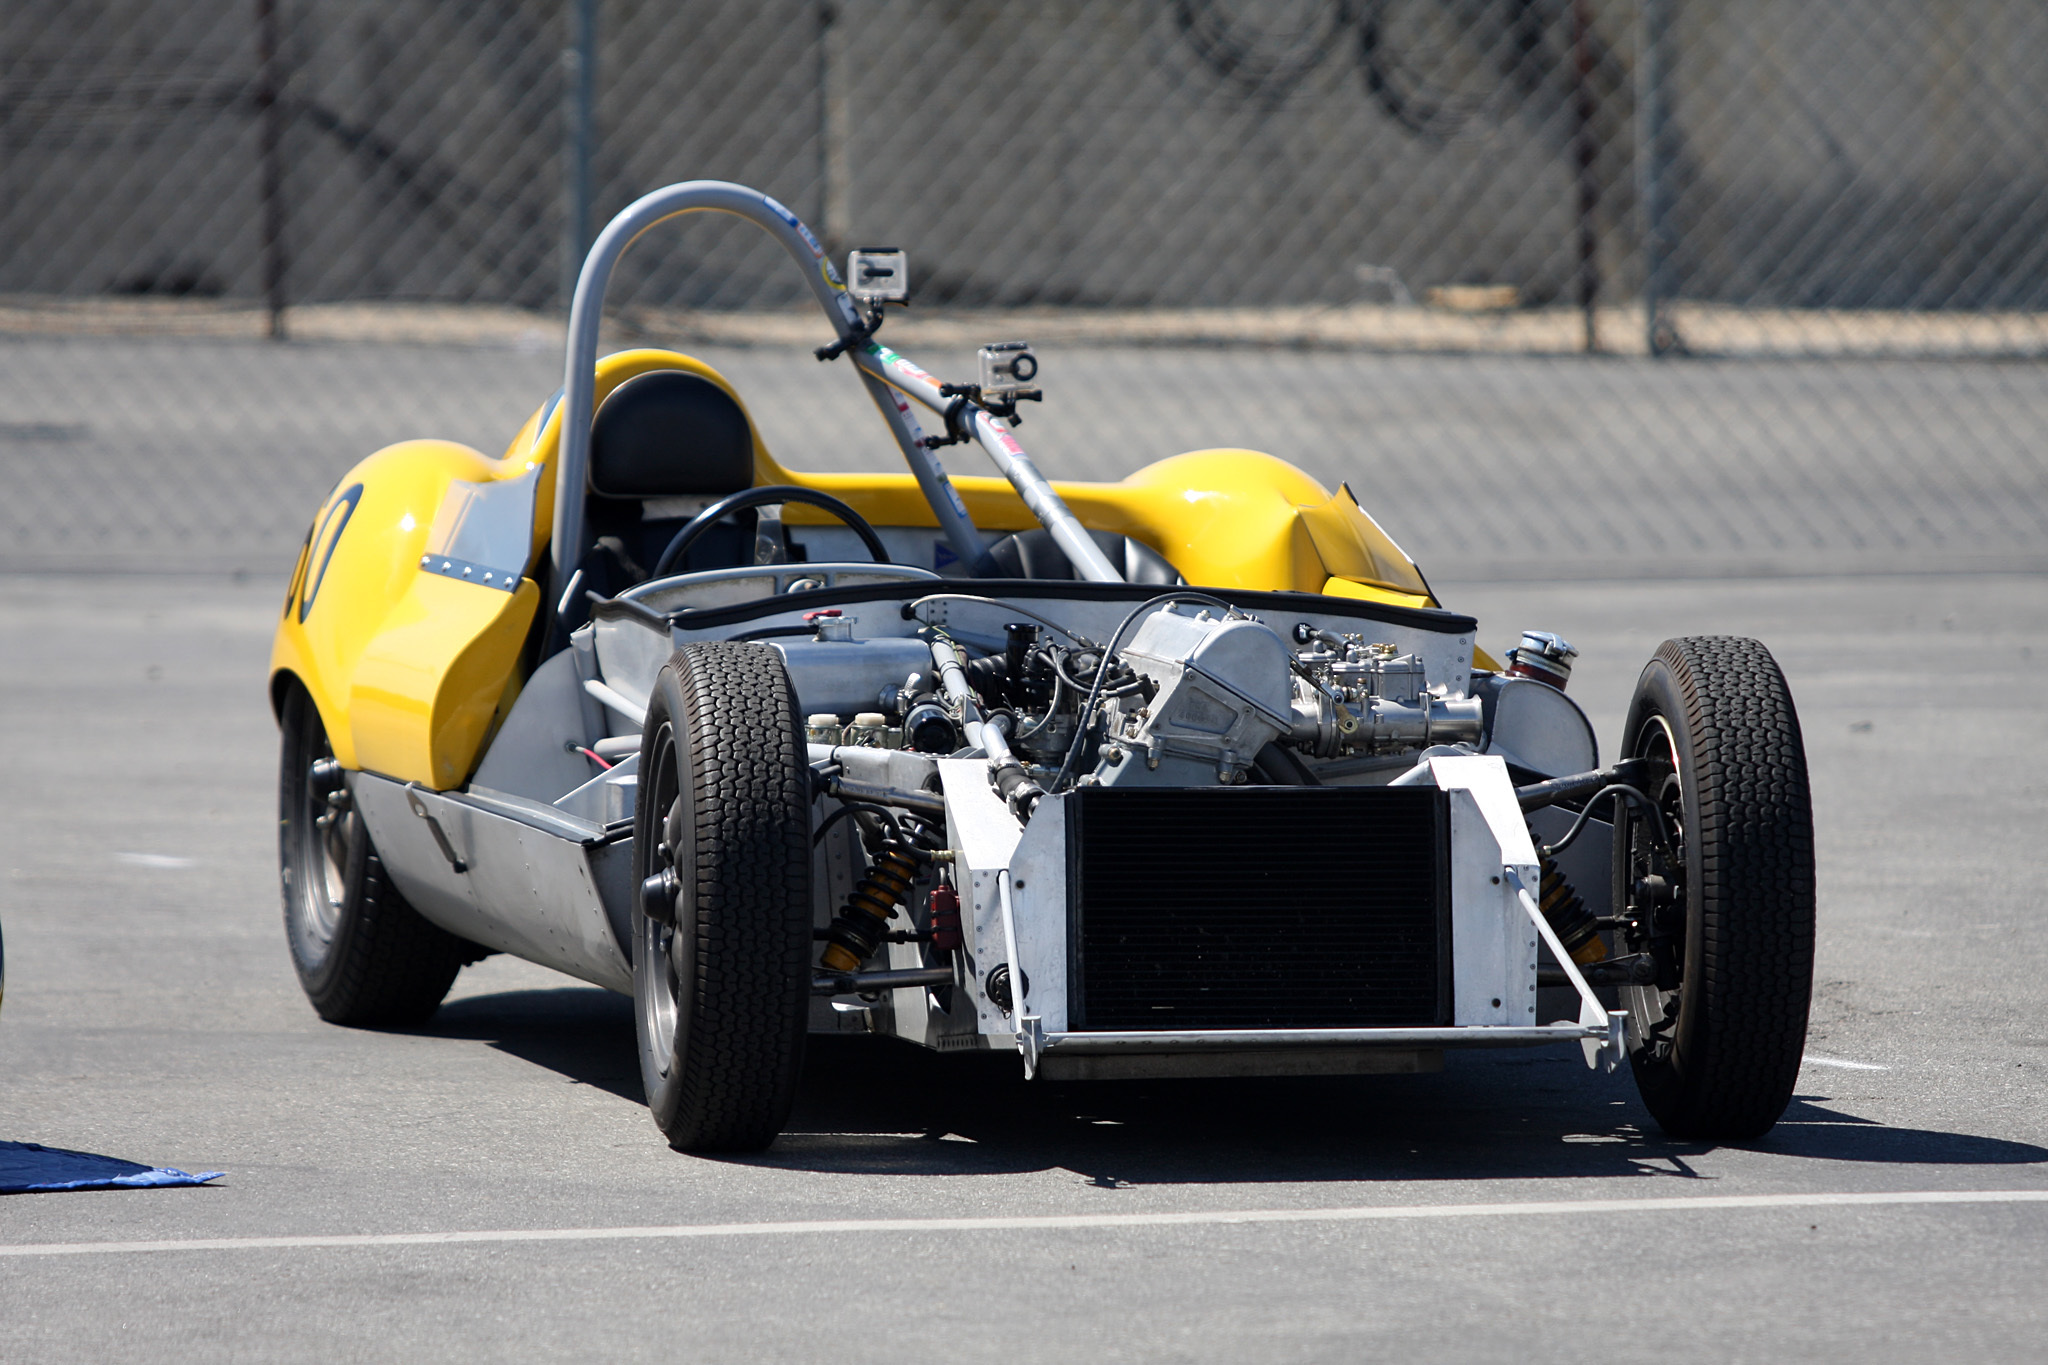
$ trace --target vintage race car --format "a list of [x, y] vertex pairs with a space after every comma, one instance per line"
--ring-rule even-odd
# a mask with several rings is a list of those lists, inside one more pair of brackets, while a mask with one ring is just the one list
[[[885, 306], [906, 299], [907, 258], [888, 248], [852, 252], [845, 282], [808, 228], [772, 197], [728, 183], [691, 181], [646, 195], [607, 226], [585, 261], [570, 317], [564, 383], [496, 459], [450, 441], [410, 441], [373, 454], [345, 476], [315, 518], [288, 591], [270, 668], [282, 740], [280, 851], [289, 950], [314, 1008], [335, 1023], [398, 1026], [428, 1017], [465, 963], [503, 951], [633, 997], [645, 1092], [659, 1128], [682, 1150], [759, 1149], [784, 1125], [811, 1031], [886, 1034], [941, 1051], [1014, 1050], [1026, 1077], [1093, 1078], [1413, 1072], [1438, 1068], [1447, 1049], [1579, 1042], [1594, 1066], [1629, 1058], [1648, 1109], [1674, 1135], [1754, 1138], [1787, 1104], [1804, 1046], [1815, 927], [1811, 821], [1800, 730], [1781, 671], [1759, 643], [1723, 637], [1668, 640], [1644, 670], [1611, 765], [1566, 687], [1573, 649], [1538, 631], [1497, 662], [1357, 500], [1268, 455], [1237, 449], [1183, 453], [1110, 484], [1048, 482], [1015, 438], [1016, 404], [1036, 399], [1037, 356], [1021, 342], [986, 347], [976, 383], [942, 383], [878, 339]], [[908, 473], [804, 474], [777, 463], [733, 388], [707, 364], [663, 349], [597, 356], [601, 300], [622, 251], [657, 222], [705, 209], [749, 219], [787, 248], [833, 327], [819, 357], [854, 370], [902, 449]], [[978, 445], [1003, 477], [950, 477], [935, 451]]]

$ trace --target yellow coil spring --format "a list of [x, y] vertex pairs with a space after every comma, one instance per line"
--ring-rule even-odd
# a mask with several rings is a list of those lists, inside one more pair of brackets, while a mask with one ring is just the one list
[[1608, 956], [1607, 946], [1600, 937], [1598, 924], [1553, 857], [1542, 856], [1540, 905], [1546, 919], [1568, 951], [1574, 963], [1582, 965], [1602, 960]]
[[880, 945], [886, 932], [886, 924], [898, 903], [905, 901], [918, 867], [914, 859], [904, 850], [891, 845], [878, 852], [827, 931], [828, 945], [822, 957], [822, 965], [829, 970], [847, 972], [856, 970]]

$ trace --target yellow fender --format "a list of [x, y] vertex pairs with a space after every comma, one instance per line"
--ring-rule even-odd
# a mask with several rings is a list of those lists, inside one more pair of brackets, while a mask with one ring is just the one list
[[444, 441], [410, 441], [381, 450], [349, 471], [317, 515], [288, 590], [271, 660], [274, 701], [289, 675], [305, 686], [321, 716], [336, 757], [343, 765], [444, 789], [463, 782], [501, 704], [517, 691], [516, 663], [538, 605], [538, 588], [523, 576], [512, 592], [423, 572], [420, 566], [435, 519], [452, 484], [489, 484], [520, 474], [466, 446]]

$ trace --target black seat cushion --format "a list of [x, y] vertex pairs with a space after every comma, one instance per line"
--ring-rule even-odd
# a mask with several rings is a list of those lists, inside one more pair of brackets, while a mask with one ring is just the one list
[[[1041, 529], [1005, 536], [989, 549], [1003, 577], [1069, 581], [1078, 577], [1068, 557], [1058, 546], [1049, 531]], [[1128, 582], [1169, 587], [1182, 586], [1186, 582], [1170, 562], [1149, 547], [1129, 537], [1110, 532], [1093, 530], [1087, 532]]]
[[691, 495], [724, 495], [753, 486], [754, 479], [753, 443], [749, 423], [738, 403], [716, 384], [694, 373], [663, 369], [636, 376], [612, 391], [596, 414], [592, 431], [588, 482], [592, 491], [602, 497], [634, 499]]

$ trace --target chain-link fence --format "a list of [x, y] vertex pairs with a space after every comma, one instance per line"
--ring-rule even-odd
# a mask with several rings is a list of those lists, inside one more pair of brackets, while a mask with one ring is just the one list
[[[2048, 10], [2032, 0], [1876, 0], [1850, 7], [1753, 0], [693, 0], [76, 0], [0, 10], [0, 515], [6, 564], [276, 566], [329, 481], [378, 442], [435, 433], [495, 449], [558, 380], [559, 307], [581, 244], [607, 215], [656, 185], [703, 176], [753, 183], [791, 204], [835, 248], [882, 240], [911, 250], [918, 305], [889, 326], [924, 362], [963, 371], [974, 343], [1024, 334], [1042, 348], [1050, 399], [1023, 435], [1050, 473], [1110, 477], [1186, 447], [1251, 444], [1353, 485], [1438, 578], [1540, 565], [1560, 573], [2048, 566], [2048, 107], [2032, 74], [2048, 63]], [[784, 258], [743, 224], [693, 220], [636, 246], [612, 291], [618, 336], [684, 344], [729, 370], [782, 456], [797, 465], [881, 465], [890, 447], [851, 379], [808, 359], [821, 333]]]

